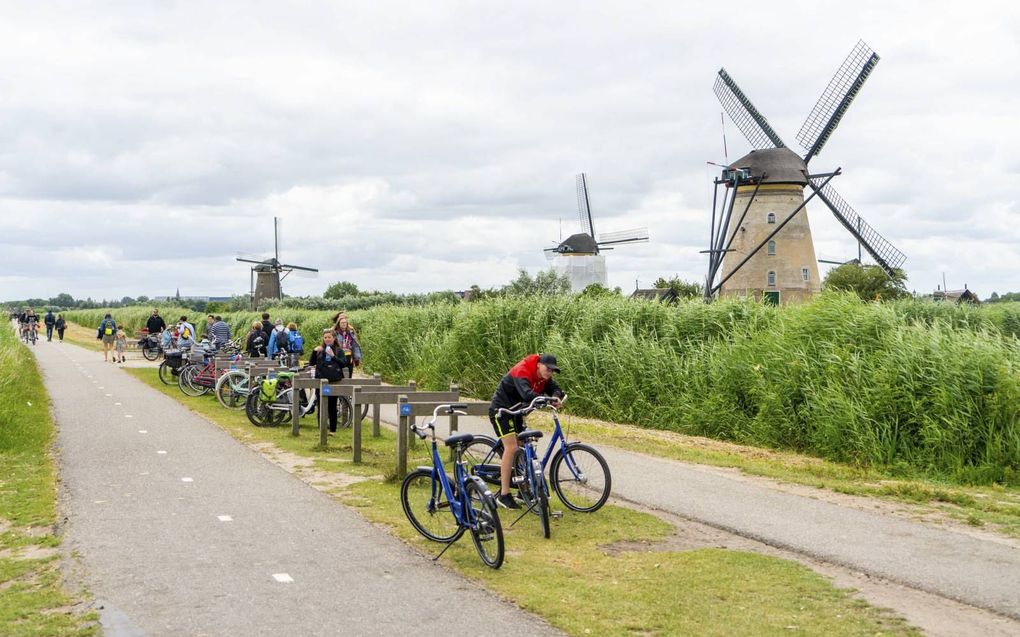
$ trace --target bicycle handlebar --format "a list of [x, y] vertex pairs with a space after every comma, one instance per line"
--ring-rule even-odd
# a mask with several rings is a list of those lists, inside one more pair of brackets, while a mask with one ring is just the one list
[[444, 404], [438, 405], [434, 408], [432, 419], [421, 425], [412, 424], [408, 427], [421, 439], [427, 438], [427, 431], [432, 430], [434, 435], [435, 429], [434, 424], [438, 417], [440, 410], [443, 410], [446, 415], [451, 415], [455, 414], [462, 415], [468, 415], [463, 410], [467, 408], [467, 404], [463, 403], [454, 403], [450, 404]]
[[527, 406], [516, 410], [512, 410], [507, 408], [499, 408], [496, 414], [521, 415], [526, 414], [540, 408], [549, 408], [555, 410], [559, 407], [553, 403], [558, 400], [560, 406], [566, 400], [568, 395], [564, 394], [563, 398], [557, 399], [555, 397], [543, 396], [538, 396]]

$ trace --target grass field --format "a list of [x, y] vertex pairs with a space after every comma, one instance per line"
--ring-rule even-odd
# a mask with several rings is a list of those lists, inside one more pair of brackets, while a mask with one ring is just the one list
[[85, 610], [85, 591], [71, 592], [65, 590], [60, 567], [60, 538], [55, 534], [56, 512], [56, 472], [51, 452], [54, 430], [49, 410], [49, 401], [33, 359], [26, 347], [19, 345], [11, 329], [0, 328], [0, 473], [0, 633], [6, 637], [76, 636], [95, 635], [99, 632], [96, 613]]
[[[652, 515], [610, 505], [593, 515], [568, 513], [553, 522], [553, 539], [543, 540], [536, 521], [528, 518], [507, 531], [508, 560], [499, 572], [482, 566], [469, 541], [461, 540], [441, 559], [457, 571], [544, 618], [570, 635], [790, 635], [909, 635], [918, 633], [892, 615], [871, 607], [797, 563], [745, 552], [711, 549], [679, 551], [661, 550], [660, 543], [673, 532], [670, 526]], [[254, 428], [242, 413], [224, 410], [212, 397], [188, 398], [176, 388], [161, 384], [152, 369], [130, 369], [134, 375], [212, 421], [240, 440], [272, 455], [277, 449], [298, 459], [283, 462], [309, 482], [319, 486], [428, 555], [442, 548], [419, 537], [408, 524], [399, 505], [399, 484], [391, 478], [396, 438], [387, 429], [379, 439], [366, 435], [363, 465], [351, 464], [350, 430], [342, 430], [325, 449], [318, 447], [317, 426], [302, 425], [300, 438], [289, 436], [290, 427]], [[427, 464], [425, 447], [418, 444], [408, 464]], [[621, 542], [629, 546], [644, 546], [649, 550], [617, 550]]]

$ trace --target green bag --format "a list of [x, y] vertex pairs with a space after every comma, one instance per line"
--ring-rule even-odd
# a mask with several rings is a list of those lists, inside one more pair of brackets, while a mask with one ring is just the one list
[[267, 402], [273, 402], [276, 398], [276, 392], [278, 381], [277, 377], [272, 379], [264, 379], [261, 384], [260, 393], [260, 400]]

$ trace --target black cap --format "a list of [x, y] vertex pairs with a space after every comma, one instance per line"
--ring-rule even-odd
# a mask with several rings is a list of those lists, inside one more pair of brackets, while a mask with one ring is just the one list
[[557, 365], [557, 360], [555, 356], [550, 354], [541, 354], [539, 358], [538, 362], [542, 363], [552, 371], [555, 372], [561, 371]]

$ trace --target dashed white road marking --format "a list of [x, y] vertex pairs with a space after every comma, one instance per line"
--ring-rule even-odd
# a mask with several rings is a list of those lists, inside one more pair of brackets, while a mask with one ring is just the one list
[[139, 476], [140, 475], [145, 476], [147, 475], [150, 475], [150, 472], [146, 472], [148, 471], [144, 472], [140, 472]]
[[162, 454], [164, 455], [168, 453], [164, 450], [159, 450], [158, 449], [157, 454]]
[[134, 417], [130, 414], [125, 414], [125, 418], [131, 418]]
[[187, 477], [183, 477], [182, 476], [181, 481], [184, 482], [188, 483], [193, 482], [193, 478]]
[[224, 522], [229, 522], [233, 521], [231, 516], [227, 515], [221, 515], [217, 516], [219, 521]]
[[108, 502], [105, 500], [97, 500], [93, 502], [96, 504], [102, 504]]
[[105, 394], [106, 397], [112, 397], [112, 394]]
[[121, 406], [122, 403], [120, 402], [115, 402], [114, 405], [117, 406]]
[[292, 583], [294, 580], [289, 574], [285, 573], [279, 573], [271, 575], [277, 582], [284, 583]]
[[138, 430], [138, 433], [141, 434], [146, 434], [149, 432], [146, 430]]

